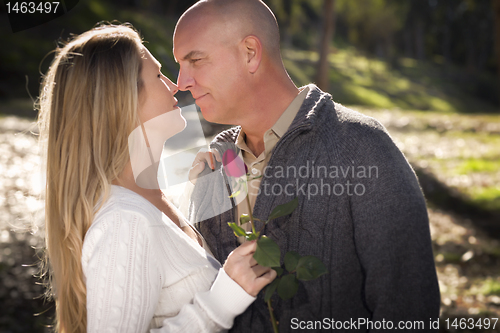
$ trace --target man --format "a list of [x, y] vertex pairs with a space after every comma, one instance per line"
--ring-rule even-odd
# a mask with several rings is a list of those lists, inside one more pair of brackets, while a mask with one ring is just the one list
[[[255, 216], [265, 219], [276, 206], [298, 196], [299, 206], [291, 215], [274, 220], [265, 226], [264, 233], [278, 242], [282, 252], [295, 251], [302, 255], [313, 255], [321, 259], [329, 272], [318, 279], [301, 283], [296, 297], [285, 301], [272, 297], [273, 305], [281, 332], [309, 329], [331, 329], [362, 331], [387, 330], [400, 327], [420, 331], [431, 331], [431, 322], [439, 316], [439, 292], [432, 252], [426, 205], [415, 174], [384, 128], [376, 121], [333, 102], [330, 95], [311, 85], [298, 89], [287, 74], [280, 56], [278, 27], [273, 14], [263, 2], [256, 0], [208, 0], [198, 2], [184, 13], [177, 24], [174, 34], [174, 55], [180, 66], [178, 88], [191, 91], [206, 120], [213, 122], [239, 125], [218, 135], [211, 146], [221, 152], [232, 144], [238, 147], [251, 174], [264, 176], [251, 181], [249, 188], [250, 207], [240, 204], [221, 211], [220, 193], [226, 191], [224, 183], [207, 181], [208, 177], [199, 177], [193, 194], [190, 217], [197, 225], [216, 258], [222, 262], [239, 243], [226, 222], [237, 221], [240, 214], [252, 209]], [[271, 330], [268, 311], [261, 297], [243, 314], [236, 319], [233, 332], [266, 332]], [[224, 170], [217, 164], [216, 172], [224, 177]], [[203, 168], [201, 163], [193, 168]]]

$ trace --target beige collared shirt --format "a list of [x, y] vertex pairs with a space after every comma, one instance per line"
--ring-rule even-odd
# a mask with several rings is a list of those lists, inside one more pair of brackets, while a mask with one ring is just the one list
[[[257, 158], [248, 147], [245, 141], [245, 133], [241, 130], [236, 141], [236, 146], [241, 149], [242, 156], [250, 175], [248, 183], [248, 194], [252, 210], [253, 210], [259, 190], [260, 185], [263, 173], [270, 159], [272, 150], [276, 145], [279, 140], [289, 128], [297, 114], [310, 88], [304, 87], [283, 113], [274, 125], [264, 133], [264, 150]], [[238, 224], [240, 215], [249, 213], [249, 208], [246, 200], [244, 200], [237, 205], [237, 218]], [[251, 224], [247, 223], [242, 226], [246, 231], [251, 231]], [[240, 244], [245, 238], [239, 237]], [[251, 177], [259, 177], [253, 179]]]

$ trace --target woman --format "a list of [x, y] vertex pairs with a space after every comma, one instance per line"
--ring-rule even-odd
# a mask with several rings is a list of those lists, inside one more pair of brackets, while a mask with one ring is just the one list
[[176, 208], [166, 200], [159, 189], [143, 189], [136, 184], [128, 149], [128, 138], [134, 129], [169, 112], [178, 112], [178, 116], [170, 117], [177, 124], [165, 124], [165, 133], [183, 121], [173, 96], [177, 91], [175, 84], [161, 74], [159, 64], [143, 45], [137, 32], [130, 27], [105, 25], [93, 29], [75, 38], [57, 52], [54, 60], [43, 81], [40, 99], [40, 122], [41, 139], [46, 154], [46, 235], [47, 257], [50, 267], [50, 281], [56, 304], [56, 330], [60, 332], [88, 332], [106, 331], [127, 332], [216, 331], [230, 328], [235, 316], [243, 312], [260, 290], [277, 276], [274, 271], [256, 264], [252, 256], [256, 246], [254, 242], [244, 243], [229, 256], [223, 268], [202, 246], [201, 236], [186, 223]]

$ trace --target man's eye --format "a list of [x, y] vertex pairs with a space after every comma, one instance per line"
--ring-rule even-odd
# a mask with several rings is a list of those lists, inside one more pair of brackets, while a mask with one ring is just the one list
[[196, 59], [191, 59], [191, 63], [194, 63], [202, 59], [198, 58]]

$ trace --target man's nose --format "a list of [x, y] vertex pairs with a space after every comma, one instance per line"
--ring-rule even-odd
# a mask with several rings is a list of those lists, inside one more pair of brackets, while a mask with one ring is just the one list
[[193, 87], [194, 83], [194, 80], [191, 74], [186, 71], [181, 69], [180, 68], [177, 80], [177, 85], [178, 89], [182, 91], [186, 91]]

